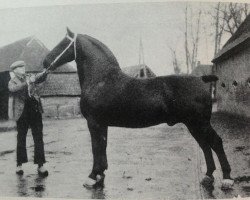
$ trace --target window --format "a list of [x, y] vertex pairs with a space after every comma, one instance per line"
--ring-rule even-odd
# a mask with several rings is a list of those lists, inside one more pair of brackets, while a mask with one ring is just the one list
[[250, 87], [250, 78], [248, 78], [246, 82], [247, 86]]
[[234, 80], [232, 84], [234, 87], [237, 87], [238, 85], [237, 81]]
[[144, 77], [145, 76], [143, 67], [140, 71], [140, 77]]
[[146, 68], [146, 71], [147, 77], [150, 77], [150, 72], [148, 68]]
[[222, 82], [221, 85], [221, 87], [225, 88], [225, 86], [226, 86], [224, 82]]

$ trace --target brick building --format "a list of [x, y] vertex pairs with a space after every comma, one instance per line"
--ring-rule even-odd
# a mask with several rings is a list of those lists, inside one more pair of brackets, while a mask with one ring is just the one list
[[248, 15], [244, 22], [240, 26], [235, 33], [226, 43], [223, 47], [214, 58], [212, 61], [214, 64], [213, 69], [213, 73], [219, 77], [219, 80], [216, 85], [216, 93], [218, 104], [218, 110], [247, 117], [250, 117], [250, 15]]

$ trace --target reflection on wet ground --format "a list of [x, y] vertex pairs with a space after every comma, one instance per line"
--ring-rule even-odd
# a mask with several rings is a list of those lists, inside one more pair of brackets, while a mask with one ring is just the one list
[[3, 155], [9, 154], [14, 152], [14, 150], [8, 150], [0, 152], [0, 156], [5, 156]]
[[27, 189], [28, 185], [27, 181], [24, 177], [23, 179], [23, 176], [17, 176], [17, 192], [18, 196], [23, 197], [23, 196], [27, 196], [28, 194], [28, 187]]
[[214, 187], [214, 186], [207, 187], [201, 186], [202, 188], [204, 197], [211, 199], [215, 199], [217, 198], [213, 195]]
[[[221, 193], [222, 193], [229, 198], [236, 197], [239, 195], [243, 195], [242, 194], [240, 191], [240, 190], [244, 191], [245, 195], [243, 196], [250, 196], [250, 184], [249, 186], [250, 180], [250, 176], [240, 176], [235, 178], [234, 179], [234, 185], [232, 189], [224, 189], [220, 188]], [[213, 186], [206, 186], [208, 187], [202, 186], [201, 186], [203, 193], [204, 198], [212, 199], [216, 199], [218, 194], [217, 193], [219, 192], [214, 189], [216, 188], [212, 185]], [[216, 183], [215, 185], [217, 186], [218, 184]], [[218, 190], [218, 188], [216, 189]]]
[[106, 197], [105, 193], [105, 189], [91, 189], [86, 191], [89, 193], [90, 193], [91, 199], [105, 199]]
[[[24, 176], [22, 175], [16, 175], [17, 181], [16, 189], [17, 193], [17, 196], [22, 197], [30, 197], [30, 196], [42, 198], [41, 197], [47, 196], [46, 193], [46, 179], [48, 178], [39, 177], [41, 176], [33, 174], [31, 175]], [[88, 196], [93, 199], [106, 199], [105, 188], [99, 188], [97, 189], [86, 189], [85, 192], [88, 193]]]
[[[29, 196], [36, 197], [42, 197], [47, 196], [46, 191], [46, 179], [48, 178], [43, 178], [37, 175], [33, 174], [31, 175], [24, 176], [22, 175], [16, 175], [17, 181], [16, 189], [17, 193], [17, 196], [22, 197], [31, 197]], [[86, 189], [85, 191], [91, 199], [104, 199], [106, 198], [105, 189], [97, 188], [99, 189]], [[82, 188], [83, 190], [85, 189], [83, 188]]]
[[46, 186], [45, 178], [40, 177], [37, 175], [32, 174], [32, 175], [25, 176], [23, 175], [17, 175], [17, 192], [18, 196], [22, 197], [29, 196], [38, 197], [42, 197], [45, 195], [43, 195], [46, 189], [45, 190]]

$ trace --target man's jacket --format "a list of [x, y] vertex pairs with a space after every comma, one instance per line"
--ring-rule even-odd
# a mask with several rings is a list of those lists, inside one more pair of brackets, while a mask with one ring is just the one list
[[16, 121], [19, 119], [24, 109], [25, 100], [30, 97], [34, 97], [38, 102], [39, 106], [38, 107], [39, 112], [43, 112], [41, 103], [40, 99], [39, 90], [38, 84], [42, 82], [46, 79], [47, 75], [48, 74], [42, 73], [40, 73], [36, 75], [35, 82], [31, 84], [28, 85], [27, 82], [30, 76], [28, 75], [22, 79], [16, 77], [16, 76], [12, 78], [9, 82], [8, 87], [10, 92], [13, 99], [12, 102], [11, 100], [13, 111], [12, 115], [13, 114], [12, 118]]

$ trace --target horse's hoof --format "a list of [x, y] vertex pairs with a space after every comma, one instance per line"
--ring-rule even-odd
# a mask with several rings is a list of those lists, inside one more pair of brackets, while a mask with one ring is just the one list
[[92, 189], [96, 183], [96, 180], [90, 179], [92, 178], [87, 178], [87, 179], [84, 183], [83, 185], [85, 188]]
[[201, 185], [202, 185], [207, 188], [212, 188], [213, 186], [214, 181], [214, 177], [213, 176], [211, 177], [206, 175], [203, 179], [202, 178]]
[[232, 179], [223, 179], [221, 189], [224, 190], [228, 190], [232, 189], [232, 187], [234, 184], [234, 180]]
[[83, 185], [84, 187], [88, 189], [92, 189], [103, 188], [104, 186], [104, 181], [105, 175], [97, 175], [96, 178], [96, 180], [91, 179], [93, 178], [88, 178]]

